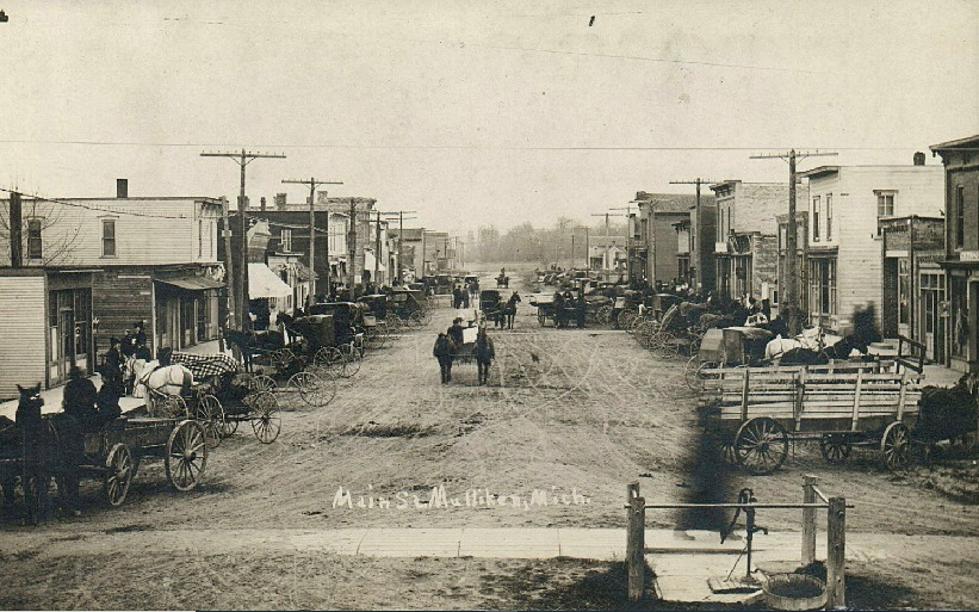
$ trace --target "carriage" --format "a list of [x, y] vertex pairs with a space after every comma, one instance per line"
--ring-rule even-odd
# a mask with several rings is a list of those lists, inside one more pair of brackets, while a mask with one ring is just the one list
[[357, 373], [366, 350], [364, 317], [368, 310], [364, 303], [342, 302], [313, 304], [309, 308], [310, 315], [324, 318], [311, 322], [312, 317], [295, 321], [296, 328], [311, 344], [311, 351], [317, 364], [333, 368], [340, 377], [349, 378]]
[[[167, 480], [174, 489], [181, 492], [191, 491], [201, 482], [208, 459], [207, 433], [201, 423], [193, 419], [120, 416], [99, 427], [83, 428], [73, 419], [59, 413], [40, 416], [40, 407], [43, 403], [35, 391], [31, 399], [34, 416], [26, 418], [37, 424], [33, 428], [25, 422], [12, 423], [0, 429], [0, 476], [6, 500], [12, 501], [14, 479], [26, 475], [25, 463], [36, 464], [38, 476], [22, 484], [28, 506], [36, 517], [42, 500], [46, 498], [50, 477], [54, 477], [60, 488], [70, 467], [65, 461], [68, 452], [75, 451], [79, 477], [90, 478], [102, 482], [102, 495], [111, 506], [119, 506], [124, 502], [131, 483], [144, 459], [158, 458], [163, 460]], [[27, 398], [22, 390], [22, 406]], [[34, 430], [25, 436], [24, 428]]]
[[360, 297], [357, 301], [365, 305], [364, 322], [365, 344], [371, 348], [376, 349], [382, 348], [386, 343], [390, 328], [388, 321], [388, 296], [384, 294], [372, 294]]
[[498, 317], [502, 316], [504, 306], [504, 302], [500, 291], [496, 289], [486, 289], [480, 291], [479, 298], [479, 311], [488, 319], [496, 321]]
[[387, 320], [392, 321], [398, 326], [404, 325], [416, 327], [426, 326], [431, 321], [431, 313], [422, 290], [410, 289], [393, 289], [387, 296], [386, 312]]
[[463, 344], [455, 346], [452, 356], [454, 363], [469, 364], [475, 360], [475, 353], [476, 341], [478, 333], [478, 327], [470, 323], [469, 327], [463, 328]]
[[545, 326], [548, 319], [556, 326], [557, 320], [554, 300], [554, 296], [550, 294], [536, 294], [530, 297], [529, 304], [537, 308], [537, 318], [541, 327]]

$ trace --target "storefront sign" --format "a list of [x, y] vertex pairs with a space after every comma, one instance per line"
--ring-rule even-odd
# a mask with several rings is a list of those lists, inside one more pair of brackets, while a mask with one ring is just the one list
[[960, 261], [974, 262], [979, 261], [979, 251], [972, 250], [968, 251], [964, 250], [959, 253], [959, 257]]

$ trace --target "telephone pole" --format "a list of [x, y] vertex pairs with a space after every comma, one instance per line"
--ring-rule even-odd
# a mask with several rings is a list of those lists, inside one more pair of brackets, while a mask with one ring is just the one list
[[689, 245], [689, 249], [696, 257], [696, 273], [695, 286], [702, 285], [703, 273], [703, 265], [706, 259], [703, 249], [707, 246], [702, 244], [702, 230], [701, 185], [719, 182], [712, 179], [706, 179], [699, 177], [694, 179], [670, 181], [669, 184], [692, 184], [696, 186], [696, 199], [695, 203], [696, 223], [691, 225], [694, 230], [692, 234], [693, 238]]
[[[307, 306], [315, 303], [316, 288], [315, 243], [316, 228], [315, 223], [315, 197], [317, 187], [323, 185], [343, 185], [342, 181], [319, 180], [311, 177], [307, 179], [282, 179], [281, 184], [300, 184], [308, 186], [310, 190], [309, 199], [309, 246], [308, 253], [309, 265], [311, 273], [309, 294], [307, 298]], [[329, 235], [329, 210], [327, 206], [326, 235], [326, 247], [325, 254], [327, 275], [326, 280], [326, 294], [328, 295], [330, 291]]]
[[[403, 223], [405, 218], [404, 214], [416, 214], [418, 211], [408, 210], [400, 210], [398, 211], [384, 211], [380, 213], [388, 217], [390, 222], [395, 215], [398, 219], [399, 223], [398, 246], [398, 264], [397, 273], [399, 282], [403, 281], [403, 236], [404, 228]], [[409, 220], [415, 219], [418, 217], [409, 217]]]
[[248, 330], [250, 323], [248, 305], [248, 287], [247, 208], [245, 191], [246, 175], [245, 167], [256, 159], [262, 158], [285, 159], [285, 154], [273, 154], [252, 152], [243, 148], [240, 152], [201, 152], [200, 157], [223, 157], [231, 159], [240, 166], [240, 191], [238, 199], [238, 209], [239, 213], [238, 228], [241, 239], [241, 244], [236, 263], [237, 270], [232, 277], [235, 282], [235, 292], [236, 312], [238, 316], [240, 330]]
[[379, 281], [378, 279], [381, 254], [381, 236], [380, 231], [381, 215], [380, 211], [376, 211], [375, 238], [375, 259], [373, 283], [378, 286]]
[[[797, 282], [798, 278], [797, 231], [796, 214], [796, 200], [797, 162], [807, 157], [830, 156], [837, 156], [838, 152], [802, 152], [792, 149], [785, 153], [780, 153], [750, 156], [751, 159], [781, 159], [787, 161], [789, 165], [789, 195], [786, 238], [786, 258], [785, 285], [784, 290], [780, 286], [779, 307], [780, 313], [785, 313], [787, 319], [790, 334], [795, 335], [800, 332], [800, 326]], [[804, 267], [808, 263], [803, 261]]]

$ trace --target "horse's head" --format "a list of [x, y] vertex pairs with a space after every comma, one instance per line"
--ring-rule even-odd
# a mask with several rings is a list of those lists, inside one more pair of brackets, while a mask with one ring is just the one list
[[18, 411], [25, 409], [37, 409], [44, 405], [44, 401], [40, 394], [41, 384], [39, 383], [31, 387], [21, 387], [18, 383], [17, 388], [19, 392], [19, 398]]

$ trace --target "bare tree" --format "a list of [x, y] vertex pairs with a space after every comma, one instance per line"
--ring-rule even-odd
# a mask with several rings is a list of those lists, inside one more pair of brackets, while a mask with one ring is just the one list
[[[69, 209], [69, 204], [37, 198], [23, 198], [22, 203], [22, 214], [23, 226], [21, 235], [25, 248], [23, 253], [27, 254], [28, 231], [29, 221], [39, 220], [43, 246], [41, 262], [43, 266], [56, 265], [70, 265], [78, 262], [74, 252], [81, 230], [80, 224], [72, 222], [71, 215], [66, 214]], [[11, 237], [10, 226], [10, 199], [0, 200], [0, 240], [6, 247], [6, 253], [0, 257], [9, 260], [9, 246]]]

